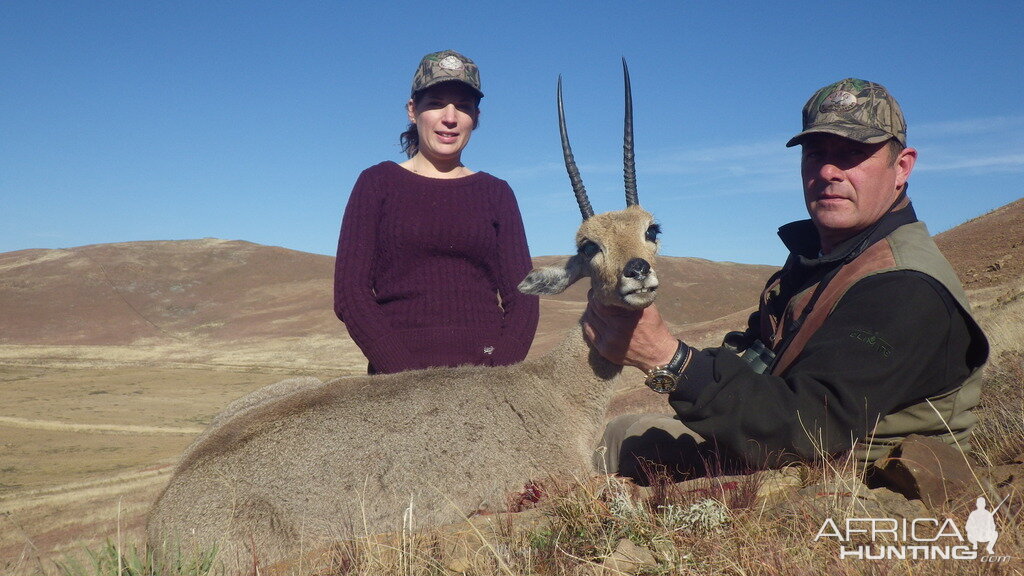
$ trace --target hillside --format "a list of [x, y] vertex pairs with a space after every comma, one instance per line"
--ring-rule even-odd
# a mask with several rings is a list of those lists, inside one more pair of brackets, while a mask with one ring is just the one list
[[1006, 205], [935, 236], [937, 244], [953, 265], [965, 286], [969, 290], [1002, 285], [1024, 278], [1024, 199]]
[[203, 240], [106, 244], [62, 250], [30, 250], [0, 254], [0, 300], [3, 304], [1, 344], [96, 345], [126, 345], [146, 341], [205, 337], [216, 341], [337, 332], [338, 325], [331, 309], [331, 294], [322, 288], [332, 273], [333, 258], [243, 242], [207, 239]]
[[[186, 347], [196, 352], [247, 348], [259, 357], [259, 364], [274, 364], [273, 355], [285, 341], [298, 348], [318, 366], [359, 363], [358, 353], [332, 311], [333, 258], [239, 241], [203, 240], [119, 243], [58, 250], [29, 250], [0, 254], [0, 346], [7, 348], [20, 346], [77, 347], [128, 347], [135, 351], [150, 349], [152, 360], [158, 360], [162, 350], [185, 362], [179, 353]], [[753, 302], [756, 295], [772, 268], [665, 256], [658, 264], [663, 288], [662, 310], [673, 326], [710, 320], [729, 314]], [[585, 304], [586, 286], [582, 282], [563, 295], [542, 300], [542, 318], [534, 354], [548, 350], [577, 319]], [[538, 257], [537, 265], [552, 264], [561, 257]], [[287, 363], [296, 354], [286, 352], [281, 361]], [[202, 361], [217, 363], [207, 355]]]
[[[333, 313], [331, 290], [334, 258], [239, 241], [203, 240], [116, 243], [57, 250], [27, 250], [0, 254], [0, 344], [7, 357], [44, 353], [51, 356], [73, 355], [70, 348], [88, 348], [95, 357], [114, 347], [139, 360], [272, 365], [297, 359], [315, 366], [356, 369], [362, 357]], [[725, 330], [741, 327], [772, 267], [715, 262], [691, 258], [661, 257], [658, 267], [663, 286], [659, 307], [673, 329], [699, 344], [713, 344]], [[1014, 282], [1024, 276], [1024, 200], [1016, 201], [936, 236], [937, 243], [953, 264], [976, 303], [1014, 298]], [[564, 294], [543, 299], [541, 322], [531, 356], [547, 351], [578, 318], [585, 304], [586, 285], [580, 282]], [[544, 256], [535, 258], [535, 265], [552, 265], [564, 257]]]
[[[0, 254], [0, 347], [132, 347], [135, 351], [162, 346], [180, 350], [266, 349], [260, 364], [272, 363], [280, 345], [298, 346], [313, 364], [328, 366], [358, 362], [359, 354], [333, 313], [331, 290], [334, 258], [239, 241], [203, 240], [116, 243], [57, 250], [27, 250]], [[658, 268], [663, 287], [659, 307], [673, 329], [708, 344], [723, 330], [740, 327], [772, 267], [715, 262], [691, 258], [661, 257]], [[1014, 298], [1013, 283], [1024, 276], [1024, 200], [1017, 201], [935, 236], [975, 301]], [[542, 317], [533, 355], [548, 350], [577, 319], [584, 306], [587, 286], [581, 282], [562, 295], [542, 299]], [[535, 257], [535, 265], [551, 265], [563, 259], [555, 256]]]

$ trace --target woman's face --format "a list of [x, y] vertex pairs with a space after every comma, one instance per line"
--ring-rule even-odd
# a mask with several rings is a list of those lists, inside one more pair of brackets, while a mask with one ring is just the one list
[[460, 159], [462, 151], [468, 143], [479, 116], [476, 94], [461, 82], [451, 81], [441, 83], [430, 88], [416, 101], [410, 100], [407, 104], [409, 120], [416, 125], [419, 137], [419, 151], [426, 156], [436, 159]]

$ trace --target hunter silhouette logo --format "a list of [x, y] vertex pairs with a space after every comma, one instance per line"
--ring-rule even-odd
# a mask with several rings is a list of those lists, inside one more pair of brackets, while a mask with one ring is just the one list
[[995, 521], [995, 512], [1002, 506], [1002, 502], [991, 512], [987, 510], [985, 497], [979, 497], [976, 502], [976, 509], [971, 512], [966, 522], [965, 529], [968, 540], [977, 550], [979, 542], [987, 543], [986, 551], [990, 555], [994, 554], [994, 546], [999, 536]]

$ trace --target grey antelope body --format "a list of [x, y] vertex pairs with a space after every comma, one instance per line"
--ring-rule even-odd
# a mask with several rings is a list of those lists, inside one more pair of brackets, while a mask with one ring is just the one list
[[[314, 379], [284, 381], [231, 404], [183, 456], [169, 484], [152, 509], [148, 526], [151, 547], [175, 546], [189, 553], [218, 545], [218, 558], [233, 570], [281, 558], [302, 548], [341, 538], [456, 521], [481, 509], [500, 509], [530, 481], [592, 474], [591, 454], [603, 428], [604, 415], [621, 367], [604, 360], [586, 343], [578, 326], [548, 356], [511, 366], [432, 369], [380, 376], [348, 378], [322, 383]], [[626, 151], [627, 209], [594, 216], [585, 195], [565, 134], [559, 82], [559, 108], [566, 164], [585, 219], [575, 237], [579, 252], [560, 267], [534, 269], [519, 287], [527, 294], [559, 293], [581, 277], [590, 276], [595, 298], [626, 308], [642, 308], [653, 302], [658, 280], [651, 264], [657, 249], [657, 228], [650, 214], [638, 206], [631, 186], [632, 152]], [[627, 72], [627, 144], [632, 145]]]

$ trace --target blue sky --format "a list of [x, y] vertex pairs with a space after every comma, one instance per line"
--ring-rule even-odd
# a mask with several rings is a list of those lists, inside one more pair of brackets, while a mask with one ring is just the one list
[[883, 83], [898, 98], [908, 119], [910, 144], [921, 154], [909, 188], [920, 217], [937, 233], [1024, 196], [1024, 76], [1024, 3], [908, 2], [469, 2], [141, 2], [7, 0], [0, 4], [0, 252], [113, 242], [219, 237], [333, 255], [343, 207], [359, 171], [382, 160], [402, 160], [397, 141], [406, 121], [403, 109], [416, 63], [426, 53], [453, 47], [479, 63], [484, 91], [481, 124], [463, 158], [468, 166], [506, 179], [517, 193], [533, 254], [569, 254], [579, 216], [560, 157], [554, 100], [556, 78], [562, 73], [572, 145], [596, 211], [622, 207], [621, 145], [622, 93], [620, 56], [629, 61], [633, 85], [640, 201], [663, 223], [663, 254], [739, 262], [780, 264], [785, 255], [774, 233], [783, 222], [806, 217], [800, 197], [797, 150], [783, 145], [799, 128], [801, 106], [815, 89], [850, 75]]

